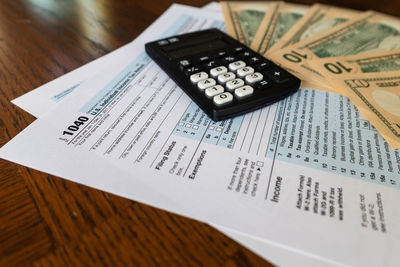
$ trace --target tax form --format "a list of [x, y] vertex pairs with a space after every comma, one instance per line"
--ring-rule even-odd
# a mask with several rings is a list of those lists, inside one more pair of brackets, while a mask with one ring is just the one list
[[[399, 173], [399, 152], [388, 148], [382, 138], [365, 122], [347, 99], [337, 95], [304, 89], [297, 94], [277, 104], [237, 118], [216, 123], [207, 118], [144, 53], [142, 45], [132, 62], [109, 66], [109, 72], [82, 84], [82, 88], [63, 101], [51, 112], [34, 123], [1, 150], [1, 157], [35, 168], [61, 172], [56, 168], [74, 168], [77, 163], [82, 167], [102, 164], [105, 160], [132, 176], [115, 189], [114, 182], [105, 180], [98, 187], [139, 201], [146, 197], [135, 186], [142, 183], [166, 196], [171, 201], [187, 208], [182, 214], [215, 223], [292, 249], [346, 264], [369, 266], [394, 266], [398, 262], [399, 232], [395, 222], [399, 221], [398, 201]], [[177, 30], [190, 24], [185, 16], [177, 18]], [[94, 181], [84, 181], [93, 186]], [[77, 178], [77, 170], [72, 170]]]
[[[120, 48], [79, 68], [48, 83], [12, 101], [15, 104], [36, 117], [40, 117], [62, 100], [66, 96], [75, 89], [79, 88], [80, 84], [91, 77], [113, 61], [119, 60], [121, 54], [126, 54], [130, 53], [132, 43]], [[325, 261], [320, 260], [287, 250], [265, 242], [248, 237], [238, 233], [234, 233], [228, 229], [224, 229], [223, 232], [232, 238], [251, 249], [266, 259], [280, 266], [312, 266], [332, 266]], [[152, 203], [156, 206], [180, 213], [176, 204], [171, 204], [170, 207], [165, 206], [168, 201], [163, 200], [159, 197], [159, 193], [141, 190], [147, 192], [141, 200], [143, 203]], [[199, 15], [197, 10], [191, 7], [187, 8], [175, 4], [159, 21], [169, 20], [168, 14], [183, 13], [189, 14], [196, 20], [194, 14]], [[215, 20], [222, 20], [220, 7], [219, 3], [213, 2], [202, 9], [218, 13], [207, 16]], [[58, 169], [45, 169], [41, 171], [51, 172], [56, 175], [65, 177], [73, 180], [74, 174], [70, 174], [72, 169], [64, 168], [62, 171]], [[107, 185], [102, 187], [102, 183], [83, 181], [79, 179], [77, 181], [95, 187], [102, 188], [106, 191], [112, 190]], [[153, 195], [157, 195], [157, 202], [146, 200]], [[109, 169], [106, 168], [102, 172], [104, 177]], [[115, 184], [125, 184], [120, 181], [114, 181]], [[85, 172], [82, 177], [92, 175]], [[160, 26], [152, 27], [153, 32]], [[199, 14], [206, 18], [205, 12]], [[156, 36], [151, 38], [157, 38]]]

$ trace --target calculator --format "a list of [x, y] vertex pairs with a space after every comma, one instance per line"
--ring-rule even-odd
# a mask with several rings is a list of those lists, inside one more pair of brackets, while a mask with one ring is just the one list
[[297, 91], [300, 85], [300, 80], [296, 77], [218, 29], [210, 29], [174, 36], [151, 42], [145, 45], [146, 52], [211, 119], [217, 121], [246, 113], [271, 104], [288, 96]]

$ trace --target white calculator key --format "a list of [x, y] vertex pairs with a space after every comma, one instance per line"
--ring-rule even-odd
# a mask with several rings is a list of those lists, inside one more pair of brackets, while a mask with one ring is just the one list
[[214, 95], [213, 102], [218, 106], [222, 105], [227, 104], [233, 101], [233, 97], [231, 93], [227, 92], [225, 92], [215, 96]]
[[204, 80], [208, 78], [208, 74], [205, 72], [200, 72], [198, 73], [193, 74], [190, 76], [190, 80], [194, 83], [196, 83], [202, 80]]
[[237, 73], [239, 77], [245, 77], [247, 75], [254, 73], [254, 69], [252, 67], [248, 66], [241, 68], [237, 70]]
[[210, 98], [214, 96], [224, 92], [224, 88], [220, 85], [216, 85], [205, 89], [205, 92], [206, 96]]
[[244, 86], [244, 82], [243, 80], [238, 78], [239, 79], [235, 79], [227, 82], [226, 85], [227, 89], [230, 91], [232, 91], [237, 88]]
[[231, 71], [235, 71], [246, 66], [245, 62], [240, 60], [241, 61], [236, 61], [229, 64], [229, 66], [228, 66]]
[[214, 77], [216, 77], [221, 74], [227, 73], [228, 69], [224, 66], [220, 66], [213, 68], [210, 70], [210, 74]]
[[234, 93], [237, 98], [243, 98], [252, 95], [254, 91], [253, 87], [252, 87], [248, 85], [235, 89]]
[[211, 87], [215, 85], [216, 85], [216, 81], [214, 79], [210, 78], [203, 80], [199, 82], [198, 83], [197, 85], [199, 89], [203, 90], [209, 87]]
[[263, 75], [257, 72], [255, 73], [253, 73], [246, 76], [245, 79], [248, 83], [252, 84], [262, 80], [263, 79]]
[[218, 75], [218, 81], [221, 83], [225, 83], [236, 78], [235, 74], [231, 72], [229, 72], [222, 74]]

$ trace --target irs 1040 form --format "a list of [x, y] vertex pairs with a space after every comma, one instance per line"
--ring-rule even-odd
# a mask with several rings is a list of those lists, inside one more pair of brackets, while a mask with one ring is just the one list
[[[49, 164], [63, 164], [70, 159], [64, 156], [79, 158], [82, 165], [107, 162], [131, 175], [132, 187], [138, 181], [160, 192], [174, 202], [183, 206], [182, 213], [291, 248], [344, 264], [370, 266], [382, 265], [395, 266], [399, 259], [398, 252], [400, 231], [397, 227], [400, 212], [397, 208], [400, 170], [399, 150], [392, 150], [346, 98], [342, 96], [303, 88], [300, 92], [274, 105], [243, 116], [217, 123], [212, 121], [144, 54], [141, 39], [133, 61], [123, 60], [109, 66], [108, 71], [82, 84], [80, 90], [75, 92], [50, 113], [41, 118], [1, 150], [2, 157], [36, 168]], [[182, 15], [164, 32], [165, 36], [188, 30], [197, 22], [186, 15]], [[137, 188], [118, 188], [122, 195], [135, 198]], [[207, 26], [218, 26], [213, 21]], [[32, 155], [23, 151], [36, 151]], [[59, 158], [51, 159], [56, 154]]]
[[[77, 69], [70, 72], [14, 100], [12, 102], [36, 117], [40, 117], [51, 109], [73, 90], [78, 90], [82, 81], [87, 80], [113, 61], [121, 61], [121, 55], [128, 55], [137, 49], [133, 42], [122, 47]], [[269, 242], [252, 238], [225, 228], [218, 227], [218, 229], [268, 260], [279, 266], [333, 266], [324, 259], [306, 256], [278, 246]], [[192, 7], [187, 7], [180, 5], [174, 5], [144, 33], [147, 37], [149, 31], [155, 32], [168, 22], [184, 13], [190, 15], [193, 21], [197, 20], [199, 22], [194, 24], [193, 29], [201, 25], [205, 26], [209, 23], [204, 23], [204, 19], [211, 19], [214, 21], [222, 20], [220, 7], [219, 3], [214, 2], [202, 8], [205, 11], [200, 11]], [[118, 194], [124, 195], [122, 191], [115, 187], [116, 184], [124, 186], [124, 182], [113, 179], [111, 186], [98, 183], [100, 175], [107, 178], [110, 171], [107, 162], [103, 162], [101, 168], [97, 167], [98, 173], [94, 175], [85, 168], [80, 168], [80, 175], [76, 179], [75, 170], [64, 165], [62, 168], [49, 169], [49, 165], [40, 169], [43, 171], [49, 172], [62, 177]], [[160, 192], [146, 190], [146, 185], [137, 186], [144, 195], [136, 194], [130, 190], [129, 194], [125, 196], [140, 200], [142, 202], [189, 216], [187, 212], [183, 212], [181, 207], [176, 203], [172, 204], [161, 197]], [[112, 176], [124, 177], [123, 174], [116, 174], [114, 171]], [[155, 35], [148, 38], [150, 39], [159, 38]], [[93, 179], [86, 179], [92, 177]]]

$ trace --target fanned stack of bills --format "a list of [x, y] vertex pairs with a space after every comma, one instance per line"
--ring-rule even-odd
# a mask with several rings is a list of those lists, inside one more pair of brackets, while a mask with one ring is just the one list
[[364, 12], [331, 6], [318, 4], [307, 6], [282, 2], [249, 2], [221, 2], [227, 33], [239, 40], [299, 77], [302, 81], [302, 87], [337, 93], [347, 96], [359, 110], [362, 115], [369, 120], [385, 139], [392, 148], [400, 148], [400, 19], [373, 11]]

